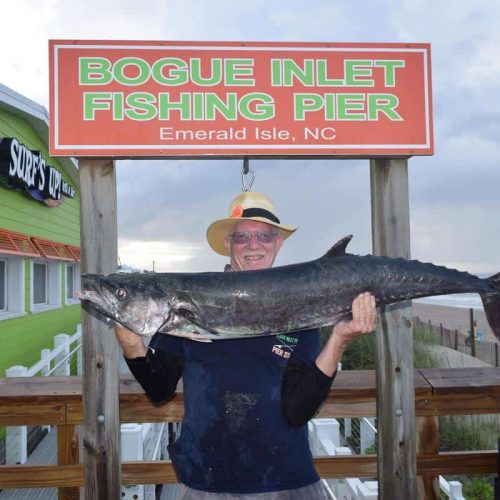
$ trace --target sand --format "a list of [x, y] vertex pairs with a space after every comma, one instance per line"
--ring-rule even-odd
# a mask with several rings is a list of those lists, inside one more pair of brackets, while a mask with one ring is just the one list
[[[413, 301], [412, 306], [413, 316], [419, 317], [422, 322], [427, 322], [430, 320], [432, 324], [437, 325], [441, 323], [444, 327], [452, 330], [457, 329], [466, 334], [470, 329], [469, 308], [453, 307], [421, 303]], [[488, 324], [483, 310], [479, 309], [474, 309], [474, 313], [478, 331], [486, 333], [484, 340], [492, 341], [496, 340]]]

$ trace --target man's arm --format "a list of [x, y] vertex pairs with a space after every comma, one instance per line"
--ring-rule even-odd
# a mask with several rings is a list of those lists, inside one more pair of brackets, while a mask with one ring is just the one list
[[139, 358], [140, 357], [145, 357], [147, 353], [147, 349], [143, 342], [141, 337], [137, 334], [131, 331], [116, 323], [115, 322], [114, 328], [117, 339], [121, 346], [123, 350], [124, 357], [127, 359]]
[[316, 359], [315, 363], [309, 364], [291, 358], [284, 373], [282, 385], [282, 413], [292, 426], [300, 427], [313, 417], [328, 394], [336, 373], [337, 366], [349, 341], [354, 338], [373, 331], [376, 325], [376, 318], [375, 299], [370, 293], [360, 294], [353, 302], [352, 309], [352, 320], [341, 322], [335, 325], [328, 341]]
[[182, 360], [178, 357], [168, 353], [157, 350], [153, 350], [146, 348], [140, 336], [129, 330], [119, 325], [115, 325], [115, 332], [119, 342], [122, 347], [125, 359], [132, 374], [140, 384], [150, 399], [156, 403], [161, 403], [171, 398], [175, 392], [178, 382], [182, 375], [183, 369]]
[[341, 322], [335, 325], [329, 338], [316, 360], [317, 367], [327, 376], [332, 377], [336, 372], [338, 363], [340, 362], [344, 351], [350, 340], [375, 330], [376, 324], [376, 313], [375, 300], [374, 296], [367, 292], [361, 294], [353, 301], [352, 308], [352, 320]]

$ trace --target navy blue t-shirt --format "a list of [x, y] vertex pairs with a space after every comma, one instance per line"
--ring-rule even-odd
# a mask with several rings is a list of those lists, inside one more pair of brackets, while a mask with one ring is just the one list
[[155, 335], [149, 346], [174, 355], [183, 360], [183, 376], [185, 412], [180, 436], [170, 448], [171, 458], [180, 481], [191, 488], [215, 492], [250, 493], [298, 488], [316, 482], [319, 478], [314, 468], [308, 442], [307, 425], [293, 428], [283, 417], [281, 409], [281, 384], [283, 372], [290, 357], [309, 364], [315, 361], [320, 349], [318, 329], [283, 335], [218, 341], [203, 343], [167, 335]]

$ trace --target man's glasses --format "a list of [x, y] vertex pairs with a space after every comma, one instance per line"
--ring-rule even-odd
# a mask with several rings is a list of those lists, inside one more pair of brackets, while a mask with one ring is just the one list
[[249, 242], [254, 235], [258, 242], [264, 244], [268, 244], [274, 241], [278, 235], [278, 232], [274, 231], [263, 231], [254, 233], [250, 232], [235, 232], [229, 235], [229, 237], [233, 243], [241, 245]]

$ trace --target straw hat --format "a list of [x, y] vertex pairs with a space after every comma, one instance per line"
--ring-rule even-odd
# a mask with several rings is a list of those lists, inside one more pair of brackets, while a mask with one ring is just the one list
[[276, 215], [275, 209], [270, 198], [263, 194], [257, 192], [247, 191], [242, 193], [233, 199], [229, 207], [229, 217], [215, 221], [207, 228], [207, 239], [209, 244], [214, 251], [224, 256], [228, 255], [224, 244], [224, 240], [229, 234], [232, 228], [237, 222], [245, 220], [253, 220], [266, 223], [279, 229], [281, 234], [285, 239], [293, 233], [297, 228], [289, 226], [282, 225]]

